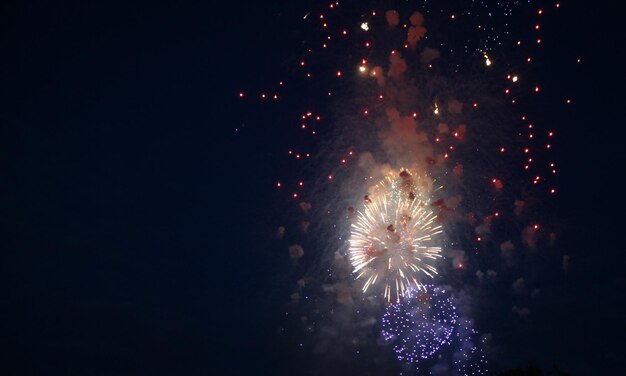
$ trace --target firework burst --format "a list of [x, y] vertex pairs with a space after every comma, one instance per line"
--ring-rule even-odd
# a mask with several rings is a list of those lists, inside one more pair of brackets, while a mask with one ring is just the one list
[[402, 300], [392, 304], [388, 307], [382, 319], [383, 329], [382, 333], [385, 340], [393, 344], [393, 348], [399, 360], [413, 363], [432, 358], [442, 346], [450, 344], [458, 318], [456, 308], [441, 288], [429, 285], [420, 290], [412, 288], [406, 290], [405, 296]]
[[380, 283], [383, 287], [383, 295], [387, 300], [398, 299], [406, 293], [411, 286], [421, 290], [424, 286], [421, 281], [424, 276], [432, 278], [437, 274], [435, 263], [441, 256], [441, 247], [435, 245], [435, 237], [442, 232], [442, 227], [436, 223], [437, 217], [428, 204], [428, 183], [426, 178], [413, 176], [408, 170], [403, 170], [398, 174], [388, 174], [383, 181], [372, 188], [373, 193], [365, 196], [363, 209], [358, 211], [351, 230], [349, 245], [349, 256], [358, 280], [363, 281], [362, 290], [365, 294], [372, 287]]
[[[338, 353], [338, 347], [359, 357], [375, 342], [362, 327], [373, 324], [383, 306], [407, 307], [417, 303], [410, 295], [432, 293], [430, 283], [445, 283], [471, 300], [483, 296], [475, 293], [489, 284], [504, 281], [517, 264], [526, 260], [525, 252], [554, 242], [557, 234], [550, 232], [550, 223], [540, 223], [535, 212], [544, 198], [556, 196], [555, 180], [558, 164], [554, 154], [557, 132], [540, 116], [544, 108], [570, 105], [570, 99], [548, 104], [551, 87], [541, 85], [542, 76], [534, 72], [542, 61], [540, 52], [551, 40], [540, 38], [545, 20], [558, 9], [544, 9], [528, 2], [434, 2], [398, 3], [387, 9], [362, 3], [333, 3], [305, 12], [302, 19], [308, 30], [303, 36], [299, 55], [289, 57], [291, 72], [272, 86], [247, 97], [240, 90], [239, 99], [280, 107], [293, 121], [281, 130], [280, 139], [288, 143], [278, 151], [286, 157], [286, 167], [272, 178], [278, 195], [297, 205], [276, 233], [287, 248], [298, 279], [291, 296], [293, 313], [284, 312], [306, 324], [306, 335], [324, 344], [335, 341], [329, 348]], [[393, 344], [402, 350], [402, 363], [418, 359], [421, 370], [432, 365], [446, 370], [434, 374], [481, 374], [487, 366], [473, 326], [458, 319], [452, 332], [436, 332], [436, 307], [429, 312], [416, 310], [411, 329], [401, 317], [387, 314], [383, 325], [402, 327], [415, 334]], [[464, 316], [473, 317], [477, 313], [460, 299], [455, 302]], [[430, 349], [414, 347], [424, 343]]]

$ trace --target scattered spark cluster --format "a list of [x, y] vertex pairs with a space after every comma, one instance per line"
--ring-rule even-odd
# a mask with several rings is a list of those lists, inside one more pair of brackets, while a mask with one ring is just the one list
[[481, 350], [481, 346], [487, 341], [484, 338], [479, 341], [482, 343], [475, 344], [475, 338], [478, 333], [474, 328], [472, 322], [465, 318], [460, 318], [457, 324], [455, 336], [456, 344], [456, 350], [453, 356], [454, 360], [453, 363], [457, 369], [460, 375], [468, 376], [473, 375], [484, 375], [488, 374], [488, 363], [486, 358]]
[[424, 184], [425, 178], [414, 176], [407, 170], [403, 170], [399, 173], [389, 173], [384, 180], [372, 188], [372, 192], [364, 197], [364, 204], [362, 210], [357, 211], [356, 218], [352, 225], [349, 249], [350, 258], [357, 280], [363, 280], [362, 292], [366, 292], [379, 281], [384, 287], [383, 296], [389, 301], [407, 293], [411, 287], [420, 289], [422, 276], [432, 277], [438, 272], [432, 262], [441, 257], [441, 247], [434, 245], [436, 235], [441, 234], [441, 226], [435, 223], [436, 216], [429, 204], [427, 188], [428, 184]]
[[413, 363], [419, 368], [433, 367], [438, 361], [443, 360], [447, 367], [454, 366], [454, 372], [449, 371], [445, 374], [476, 375], [482, 375], [487, 374], [487, 362], [480, 346], [475, 344], [477, 332], [473, 327], [473, 323], [469, 320], [458, 315], [457, 309], [446, 291], [442, 288], [429, 284], [418, 289], [411, 287], [403, 297], [388, 306], [382, 318], [382, 336], [387, 343], [391, 344], [398, 360], [404, 362]]
[[413, 288], [407, 289], [403, 298], [389, 305], [382, 318], [382, 333], [385, 340], [391, 343], [398, 359], [412, 363], [431, 358], [443, 346], [449, 344], [458, 319], [458, 315], [455, 307], [442, 289], [431, 285], [427, 285], [420, 289]]
[[[528, 70], [537, 63], [545, 41], [542, 37], [543, 21], [548, 14], [556, 11], [562, 6], [557, 2], [546, 8], [534, 6], [532, 2], [472, 0], [468, 2], [452, 4], [425, 1], [415, 5], [430, 22], [428, 27], [434, 29], [433, 34], [424, 32], [430, 48], [437, 48], [442, 55], [446, 53], [446, 62], [436, 60], [427, 64], [429, 69], [442, 71], [444, 64], [452, 64], [457, 71], [474, 56], [484, 59], [484, 68], [494, 76], [488, 79], [501, 80], [503, 97], [513, 106], [518, 116], [518, 140], [494, 146], [502, 155], [515, 154], [530, 183], [550, 195], [556, 194], [558, 190], [550, 178], [558, 172], [554, 154], [557, 132], [529, 114], [528, 108], [542, 99], [542, 85], [534, 80]], [[351, 80], [356, 76], [373, 77], [385, 75], [373, 62], [378, 59], [385, 45], [381, 38], [389, 27], [383, 24], [399, 14], [383, 9], [369, 9], [351, 22], [344, 14], [354, 14], [353, 8], [342, 13], [342, 9], [351, 6], [337, 1], [327, 4], [326, 9], [307, 12], [302, 20], [320, 29], [317, 35], [303, 41], [303, 50], [296, 64], [296, 77], [279, 80], [274, 88], [261, 91], [254, 95], [262, 101], [280, 101], [291, 86], [292, 90], [307, 90], [308, 96], [316, 98], [331, 97], [342, 85], [342, 81]], [[321, 108], [316, 109], [314, 104], [300, 115], [294, 114], [294, 122], [300, 131], [312, 137], [319, 135], [319, 128], [324, 126]], [[294, 198], [303, 198], [304, 190], [302, 185], [287, 183], [280, 177], [278, 186]], [[315, 156], [312, 148], [306, 151], [296, 151], [303, 148], [294, 146], [288, 149], [288, 155], [300, 162]], [[364, 116], [370, 116], [377, 102], [386, 100], [381, 92], [371, 104], [357, 110]], [[400, 56], [403, 50], [411, 51], [415, 47], [404, 41], [393, 52]], [[521, 24], [514, 16], [517, 11], [535, 14]], [[397, 28], [408, 30], [417, 26], [394, 19]], [[481, 107], [481, 97], [466, 100], [476, 110]], [[433, 115], [440, 115], [440, 105], [435, 100], [432, 104]], [[510, 48], [512, 59], [505, 59], [499, 51]], [[336, 160], [339, 165], [346, 165], [350, 159], [341, 157]], [[569, 97], [564, 97], [561, 105], [569, 105], [573, 100]], [[248, 98], [242, 89], [237, 94], [241, 100]], [[462, 38], [444, 39], [440, 35], [454, 35]], [[333, 171], [327, 171], [327, 181], [332, 181]], [[424, 114], [414, 110], [415, 118], [423, 118]], [[357, 151], [348, 148], [344, 153], [355, 155]], [[349, 58], [340, 51], [351, 50]], [[446, 159], [454, 148], [450, 144]], [[572, 58], [572, 62], [580, 63], [580, 58]], [[499, 180], [498, 185], [507, 185], [506, 181]], [[297, 177], [298, 182], [306, 179]]]

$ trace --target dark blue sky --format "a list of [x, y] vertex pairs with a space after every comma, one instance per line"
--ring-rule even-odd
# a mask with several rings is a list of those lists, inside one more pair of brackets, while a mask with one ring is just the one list
[[[272, 190], [280, 132], [274, 128], [272, 115], [242, 111], [234, 96], [242, 86], [263, 85], [262, 77], [276, 75], [281, 67], [274, 63], [291, 55], [296, 37], [287, 32], [308, 4], [276, 1], [269, 4], [191, 2], [183, 3], [40, 2], [16, 1], [0, 5], [0, 99], [0, 250], [2, 374], [91, 375], [151, 374], [292, 374], [300, 366], [293, 364], [292, 350], [275, 341], [284, 297], [280, 284], [281, 264], [266, 256], [275, 222], [269, 219], [279, 215]], [[576, 375], [625, 373], [626, 364], [622, 355], [625, 326], [621, 188], [623, 166], [621, 93], [624, 34], [613, 12], [597, 5], [572, 4], [568, 15], [580, 23], [582, 39], [564, 42], [570, 47], [578, 45], [588, 64], [573, 84], [580, 95], [572, 124], [563, 127], [560, 211], [567, 230], [563, 245], [573, 256], [573, 272], [565, 278], [546, 278], [546, 298], [535, 328], [528, 328], [531, 346], [523, 342], [511, 343], [522, 361], [553, 361]], [[243, 123], [250, 124], [245, 133], [232, 132]]]

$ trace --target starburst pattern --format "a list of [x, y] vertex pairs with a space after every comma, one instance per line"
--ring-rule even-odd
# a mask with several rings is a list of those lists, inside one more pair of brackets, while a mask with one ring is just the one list
[[420, 289], [423, 285], [420, 281], [423, 276], [434, 277], [437, 273], [435, 262], [441, 255], [441, 247], [435, 245], [435, 236], [442, 232], [442, 227], [436, 223], [436, 216], [427, 203], [427, 194], [424, 182], [426, 178], [414, 178], [408, 170], [403, 170], [398, 174], [390, 174], [380, 183], [373, 188], [373, 194], [365, 196], [363, 209], [357, 212], [356, 219], [352, 226], [349, 250], [351, 260], [357, 280], [363, 280], [362, 291], [365, 293], [380, 281], [384, 288], [383, 295], [387, 300], [398, 299], [407, 292], [410, 286]]

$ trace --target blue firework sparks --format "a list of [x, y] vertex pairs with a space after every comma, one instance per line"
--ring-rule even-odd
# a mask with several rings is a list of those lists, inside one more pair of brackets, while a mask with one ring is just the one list
[[458, 318], [456, 308], [446, 294], [444, 290], [438, 287], [426, 286], [425, 290], [416, 290], [412, 289], [407, 293], [405, 298], [389, 306], [382, 317], [383, 329], [382, 334], [385, 339], [393, 344], [393, 348], [399, 360], [414, 363], [424, 359], [430, 359], [441, 347], [450, 343]]
[[445, 289], [431, 285], [426, 285], [421, 289], [411, 288], [404, 297], [388, 306], [382, 318], [382, 336], [392, 347], [398, 360], [414, 365], [418, 371], [432, 375], [483, 375], [487, 373], [487, 362], [482, 350], [482, 344], [476, 340], [477, 332], [474, 328], [472, 320], [459, 316], [457, 309], [450, 295]]

